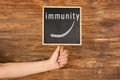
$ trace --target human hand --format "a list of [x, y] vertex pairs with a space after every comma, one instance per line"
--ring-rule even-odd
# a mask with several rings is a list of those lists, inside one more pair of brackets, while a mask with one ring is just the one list
[[61, 53], [60, 52], [60, 47], [59, 45], [53, 53], [49, 60], [48, 60], [51, 65], [52, 63], [53, 68], [55, 69], [63, 67], [66, 63], [67, 65], [68, 59], [68, 53], [70, 53], [66, 50], [62, 50], [64, 51]]

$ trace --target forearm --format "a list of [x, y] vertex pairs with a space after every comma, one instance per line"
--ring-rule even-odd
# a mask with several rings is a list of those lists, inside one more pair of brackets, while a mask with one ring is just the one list
[[43, 72], [54, 69], [54, 66], [53, 68], [52, 63], [51, 65], [47, 59], [46, 61], [34, 62], [30, 62], [16, 63], [7, 63], [2, 65], [0, 71], [0, 78], [12, 78], [25, 76], [37, 73]]
[[0, 64], [0, 79], [5, 78], [12, 78], [21, 77], [34, 74], [47, 71], [54, 69], [60, 68], [64, 66], [67, 62], [68, 53], [65, 49], [61, 54], [60, 51], [60, 47], [59, 45], [53, 53], [49, 60], [34, 62], [28, 62], [14, 63], [10, 63]]

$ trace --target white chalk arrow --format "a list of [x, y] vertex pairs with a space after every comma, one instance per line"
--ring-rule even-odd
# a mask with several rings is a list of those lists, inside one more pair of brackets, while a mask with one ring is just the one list
[[74, 26], [75, 22], [74, 20], [71, 26], [65, 33], [59, 34], [50, 34], [51, 37], [60, 38], [65, 37], [68, 33], [69, 35], [69, 33], [72, 29]]

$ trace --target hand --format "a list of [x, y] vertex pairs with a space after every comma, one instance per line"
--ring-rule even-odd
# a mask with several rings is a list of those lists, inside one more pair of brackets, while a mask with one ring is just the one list
[[14, 63], [10, 63], [2, 64], [0, 67], [0, 79], [3, 78], [12, 78], [21, 77], [34, 74], [47, 71], [54, 69], [60, 68], [64, 66], [67, 62], [68, 58], [68, 52], [67, 50], [63, 50], [62, 54], [61, 52], [60, 54], [60, 47], [59, 45], [52, 55], [49, 60], [42, 61], [32, 62], [28, 62]]
[[63, 50], [63, 51], [64, 52], [60, 53], [60, 46], [58, 46], [54, 52], [49, 60], [48, 60], [51, 65], [52, 63], [52, 65], [54, 68], [55, 69], [63, 67], [66, 63], [67, 65], [68, 59], [68, 51], [67, 50]]

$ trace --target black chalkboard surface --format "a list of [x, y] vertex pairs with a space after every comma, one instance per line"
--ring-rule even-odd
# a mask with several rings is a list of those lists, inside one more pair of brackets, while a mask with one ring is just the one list
[[59, 45], [57, 44], [62, 45], [80, 45], [82, 44], [81, 41], [82, 43], [81, 32], [82, 34], [81, 29], [81, 9], [80, 7], [76, 7], [62, 6], [44, 6], [43, 9], [43, 40], [42, 38], [43, 45]]

